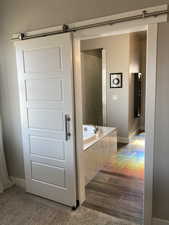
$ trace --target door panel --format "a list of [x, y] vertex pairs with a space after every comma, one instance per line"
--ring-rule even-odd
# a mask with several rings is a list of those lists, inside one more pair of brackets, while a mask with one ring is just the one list
[[[72, 43], [70, 34], [68, 33], [49, 37], [46, 37], [17, 42], [16, 43], [17, 63], [21, 116], [24, 156], [26, 183], [26, 187], [27, 191], [55, 201], [60, 202], [69, 206], [76, 206], [76, 186], [74, 130], [74, 117], [73, 86], [72, 61]], [[67, 121], [71, 136], [66, 141], [66, 131], [65, 126]], [[65, 120], [65, 115], [69, 115], [70, 121]]]
[[55, 138], [49, 138], [35, 137], [31, 136], [30, 139], [30, 148], [31, 154], [37, 154], [45, 157], [45, 156], [50, 158], [54, 158], [60, 160], [64, 160], [65, 158], [65, 152], [64, 145], [64, 141], [53, 139]]
[[29, 128], [36, 129], [43, 129], [52, 130], [63, 131], [64, 127], [64, 118], [63, 116], [64, 112], [62, 111], [50, 109], [46, 110], [47, 109], [41, 110], [43, 109], [28, 109], [28, 116], [27, 114], [29, 124]]
[[57, 167], [51, 166], [46, 165], [37, 163], [32, 163], [32, 179], [39, 181], [42, 181], [48, 184], [48, 183], [59, 186], [65, 187], [65, 182], [64, 175], [65, 171], [64, 168]]
[[[63, 94], [63, 89], [62, 80], [60, 79], [36, 79], [32, 80], [27, 80], [25, 84], [26, 86], [26, 90], [27, 100], [32, 101], [40, 100], [43, 101], [61, 101], [63, 100], [62, 96], [63, 98], [62, 92]], [[38, 89], [38, 93], [37, 91]]]
[[[27, 73], [54, 73], [62, 70], [62, 64], [61, 57], [62, 59], [61, 48], [59, 47], [47, 47], [43, 46], [41, 47], [36, 49], [26, 50], [23, 52], [24, 62], [24, 72]], [[45, 60], [48, 59], [48, 61]]]

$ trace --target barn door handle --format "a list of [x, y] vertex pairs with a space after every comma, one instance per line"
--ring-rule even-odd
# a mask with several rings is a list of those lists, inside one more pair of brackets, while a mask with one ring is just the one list
[[67, 113], [65, 116], [65, 138], [67, 142], [69, 140], [71, 135], [70, 130], [70, 121], [71, 119], [69, 115]]

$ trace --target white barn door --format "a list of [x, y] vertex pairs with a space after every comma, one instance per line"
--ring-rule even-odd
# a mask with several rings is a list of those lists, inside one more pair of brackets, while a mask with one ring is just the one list
[[76, 187], [75, 154], [74, 131], [74, 114], [73, 91], [72, 56], [72, 43], [70, 33], [57, 35], [16, 42], [17, 65], [20, 99], [20, 103], [22, 126], [24, 156], [26, 183], [26, 191], [70, 206], [76, 206]]

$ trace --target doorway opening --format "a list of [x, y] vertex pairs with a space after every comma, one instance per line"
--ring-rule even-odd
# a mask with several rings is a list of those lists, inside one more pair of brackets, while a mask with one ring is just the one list
[[145, 141], [145, 99], [146, 93], [145, 89], [146, 85], [146, 55], [147, 31], [140, 31], [138, 32], [128, 32], [128, 33], [95, 38], [80, 41], [81, 59], [82, 95], [83, 136], [84, 164], [85, 187], [86, 199], [83, 205], [88, 207], [119, 218], [142, 224], [143, 220], [144, 179], [144, 163]]

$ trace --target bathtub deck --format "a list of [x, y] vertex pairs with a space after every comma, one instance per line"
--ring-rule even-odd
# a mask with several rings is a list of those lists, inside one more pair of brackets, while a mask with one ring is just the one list
[[89, 139], [89, 141], [87, 141], [87, 138], [84, 142], [83, 151], [87, 150], [89, 148], [96, 143], [109, 134], [113, 132], [117, 131], [117, 129], [112, 127], [104, 127], [98, 126], [99, 130], [99, 133], [95, 134], [92, 135]]

